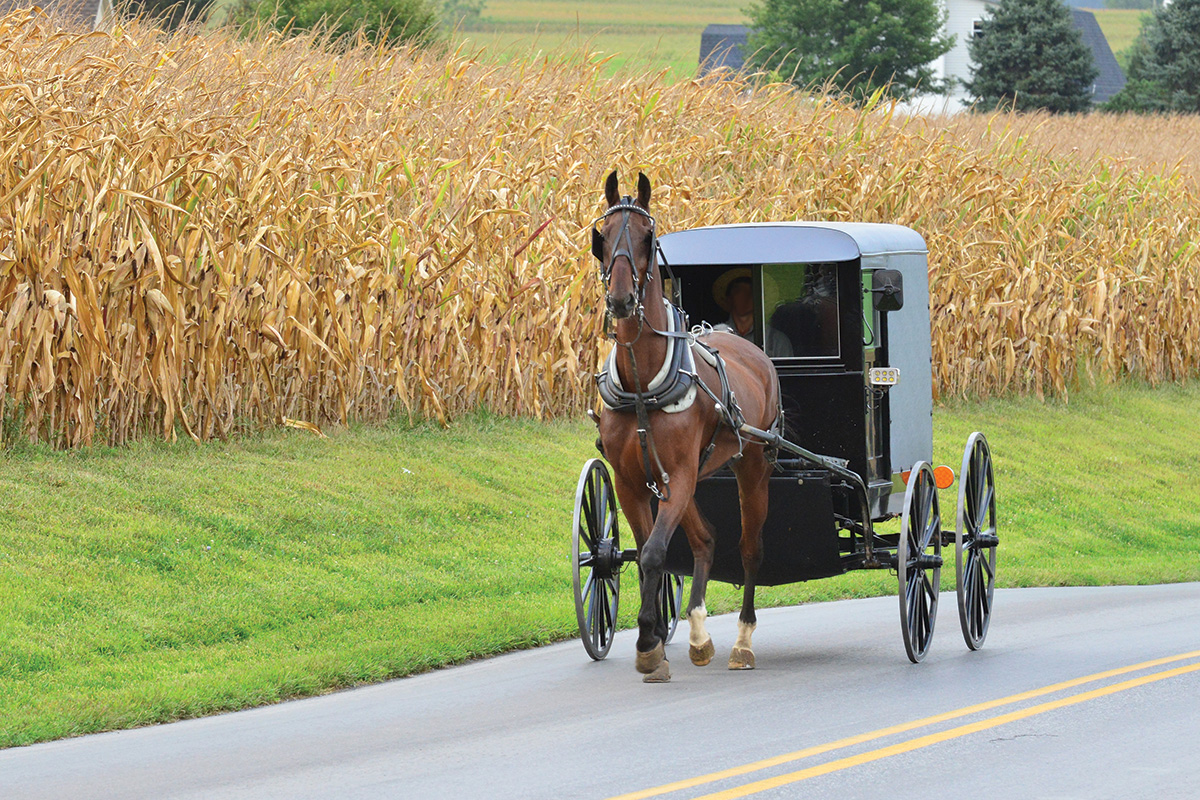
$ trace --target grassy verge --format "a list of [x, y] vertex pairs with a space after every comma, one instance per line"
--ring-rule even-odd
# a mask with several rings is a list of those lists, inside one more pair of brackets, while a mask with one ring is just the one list
[[[9, 454], [0, 465], [0, 496], [6, 528], [0, 538], [0, 746], [177, 719], [322, 692], [574, 635], [567, 547], [572, 497], [578, 469], [592, 453], [589, 426], [475, 418], [448, 429], [399, 427], [351, 430], [325, 441], [294, 431], [199, 448], [186, 444], [66, 453], [33, 450]], [[1098, 390], [1074, 397], [1069, 405], [1020, 400], [949, 406], [935, 412], [937, 461], [957, 466], [965, 437], [975, 428], [986, 430], [997, 457], [1003, 547], [999, 579], [1004, 586], [1200, 581], [1200, 486], [1194, 481], [1200, 442], [1200, 386]], [[886, 573], [859, 573], [824, 581], [761, 590], [764, 606], [892, 592], [894, 579]], [[713, 585], [710, 609], [731, 610], [739, 600], [731, 586]], [[946, 492], [943, 515], [953, 519], [952, 492]], [[627, 625], [635, 612], [630, 601], [621, 614]]]

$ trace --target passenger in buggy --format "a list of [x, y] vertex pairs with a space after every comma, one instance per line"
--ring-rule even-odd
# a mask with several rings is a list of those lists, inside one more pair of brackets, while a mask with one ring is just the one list
[[[802, 287], [790, 286], [788, 291], [766, 292], [769, 298], [774, 294], [780, 295], [769, 318], [769, 325], [791, 344], [789, 355], [797, 357], [822, 357], [837, 356], [839, 352], [838, 328], [837, 285], [836, 268], [830, 264], [813, 264], [806, 266], [802, 273], [804, 278]], [[764, 266], [764, 280], [769, 282], [770, 278]], [[798, 273], [793, 269], [788, 273], [793, 276]]]
[[[731, 314], [726, 321], [712, 326], [715, 331], [733, 333], [747, 340], [753, 341], [755, 304], [750, 269], [742, 267], [726, 271], [714, 282], [713, 293], [716, 303]], [[787, 336], [770, 325], [764, 325], [765, 353], [772, 357], [791, 357], [793, 353], [792, 345]]]

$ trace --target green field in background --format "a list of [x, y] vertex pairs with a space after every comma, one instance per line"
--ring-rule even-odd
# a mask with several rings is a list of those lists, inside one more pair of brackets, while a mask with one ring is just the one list
[[1140, 10], [1112, 9], [1091, 10], [1123, 71], [1128, 69], [1129, 50], [1141, 29], [1141, 18], [1148, 15], [1152, 12]]
[[482, 48], [492, 57], [502, 59], [531, 51], [574, 53], [581, 49], [612, 56], [611, 67], [629, 66], [649, 70], [670, 69], [677, 79], [692, 76], [697, 70], [701, 32], [709, 24], [732, 24], [746, 21], [740, 5], [703, 0], [693, 3], [665, 0], [598, 2], [565, 2], [561, 0], [489, 0], [483, 11], [483, 20], [475, 30], [459, 32], [455, 39], [470, 47]]

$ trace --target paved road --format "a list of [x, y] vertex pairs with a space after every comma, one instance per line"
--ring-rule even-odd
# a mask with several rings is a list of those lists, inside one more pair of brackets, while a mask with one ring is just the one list
[[627, 793], [669, 798], [923, 798], [946, 796], [1005, 798], [1200, 798], [1200, 585], [998, 591], [992, 630], [984, 650], [970, 654], [959, 635], [953, 595], [945, 595], [932, 651], [923, 665], [909, 665], [904, 655], [894, 597], [761, 611], [755, 646], [759, 669], [738, 674], [721, 668], [735, 634], [732, 615], [709, 620], [719, 659], [703, 670], [687, 663], [685, 630], [668, 649], [675, 677], [670, 685], [644, 686], [632, 667], [632, 633], [619, 634], [608, 661], [593, 664], [576, 641], [361, 689], [223, 716], [0, 751], [0, 798], [606, 798]]

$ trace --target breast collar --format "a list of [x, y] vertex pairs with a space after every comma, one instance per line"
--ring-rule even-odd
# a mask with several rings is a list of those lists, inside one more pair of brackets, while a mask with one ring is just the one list
[[[687, 334], [687, 318], [684, 312], [664, 299], [668, 311], [667, 342], [667, 353], [662, 367], [651, 380], [640, 398], [648, 410], [660, 410], [670, 413], [678, 413], [690, 407], [695, 400], [698, 381], [692, 349], [689, 345], [693, 340]], [[606, 407], [615, 411], [634, 411], [639, 394], [623, 388], [618, 374], [616, 360], [618, 350], [614, 349], [609, 355], [602, 370], [595, 376], [601, 400]]]

